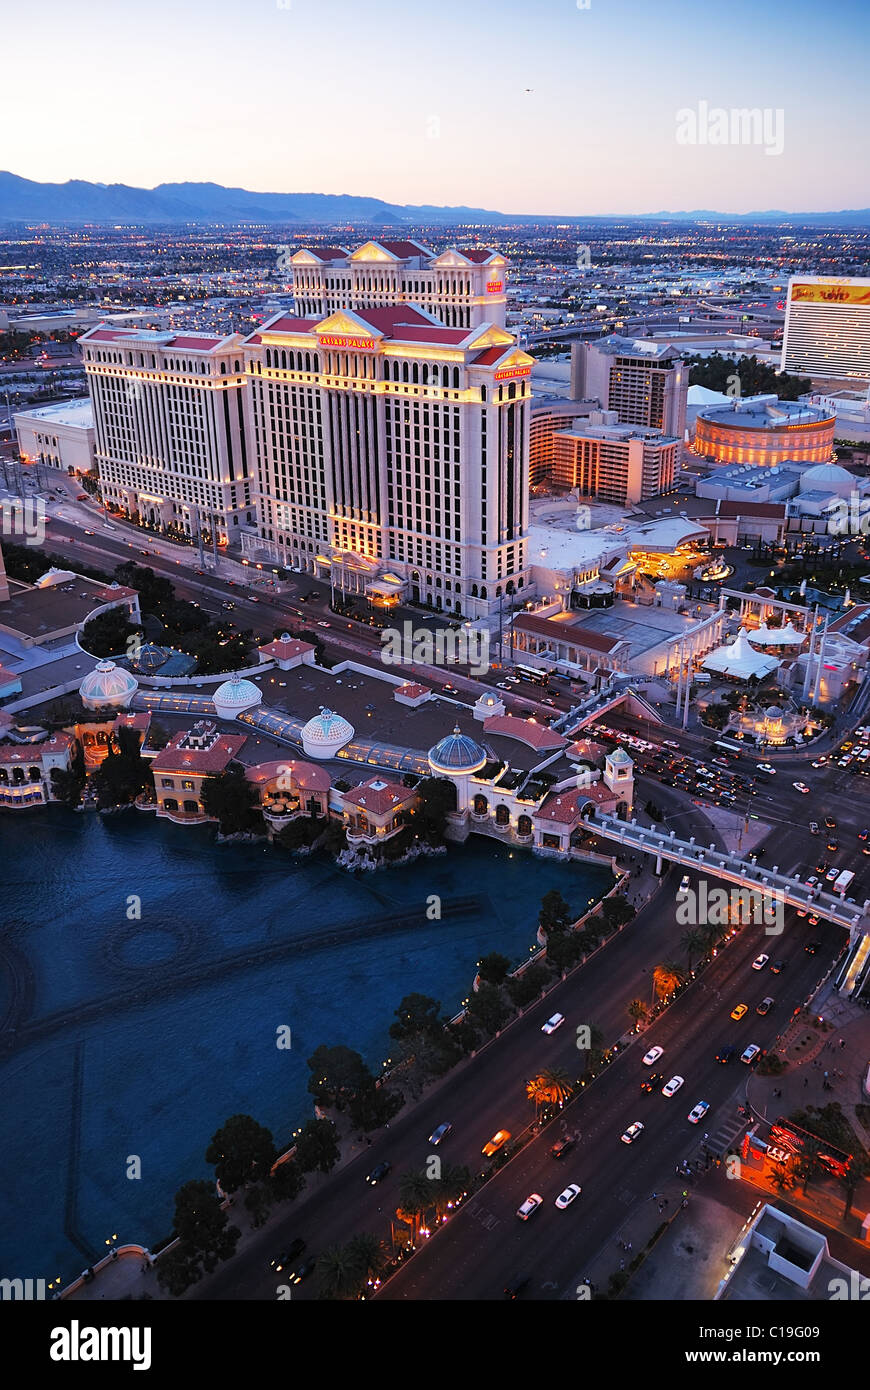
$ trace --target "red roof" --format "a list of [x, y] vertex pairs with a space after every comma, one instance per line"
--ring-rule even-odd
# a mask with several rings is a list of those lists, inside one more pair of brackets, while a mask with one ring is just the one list
[[376, 243], [398, 258], [406, 258], [429, 254], [428, 249], [408, 240], [381, 240]]
[[180, 748], [179, 745], [191, 731], [183, 730], [173, 736], [168, 745], [158, 753], [152, 762], [152, 771], [180, 775], [187, 771], [202, 774], [215, 774], [221, 772], [236, 757], [247, 740], [245, 735], [221, 734], [209, 748], [202, 749]]
[[90, 341], [113, 341], [119, 337], [127, 336], [130, 330], [115, 330], [111, 329], [97, 328], [83, 335]]
[[299, 249], [305, 251], [323, 261], [327, 261], [346, 258], [348, 254], [347, 250], [337, 247], [313, 247], [307, 246]]
[[378, 816], [386, 814], [400, 805], [416, 797], [415, 791], [398, 783], [386, 781], [382, 778], [374, 777], [343, 794], [343, 801], [358, 806], [373, 815]]
[[497, 734], [516, 739], [536, 750], [562, 748], [567, 742], [565, 737], [546, 726], [539, 725], [528, 720], [509, 715], [500, 716], [496, 715], [484, 720], [483, 726], [486, 733]]
[[490, 248], [457, 248], [467, 259], [477, 264], [482, 264], [491, 258], [496, 252]]
[[287, 641], [276, 639], [266, 644], [259, 646], [258, 650], [268, 656], [281, 660], [287, 660], [296, 655], [316, 650], [312, 644], [296, 639], [291, 639]]
[[594, 651], [609, 653], [621, 644], [624, 639], [607, 637], [595, 631], [574, 623], [557, 621], [524, 614], [514, 620], [514, 630], [527, 632], [554, 640], [561, 640]]
[[25, 746], [5, 745], [0, 746], [0, 763], [5, 765], [24, 762], [33, 763], [40, 761], [43, 755], [47, 753], [55, 754], [70, 750], [73, 741], [70, 735], [63, 733], [55, 733], [49, 738], [37, 744], [29, 744]]
[[288, 776], [293, 784], [305, 790], [328, 792], [331, 786], [330, 773], [324, 768], [302, 760], [281, 759], [256, 764], [245, 768], [246, 780], [256, 783], [265, 783], [282, 776]]
[[476, 355], [472, 362], [477, 366], [484, 365], [493, 365], [499, 362], [515, 345], [511, 344], [503, 344], [503, 345], [486, 349]]
[[183, 348], [192, 350], [211, 351], [221, 342], [225, 340], [221, 337], [216, 337], [204, 335], [175, 336], [171, 342], [161, 345], [175, 349]]
[[[258, 341], [262, 334], [277, 333], [312, 333], [320, 320], [316, 319], [308, 319], [287, 315], [278, 318], [261, 326], [260, 332], [256, 337]], [[248, 342], [252, 342], [255, 338], [249, 338]]]
[[107, 601], [125, 599], [136, 596], [138, 591], [132, 588], [118, 584], [115, 588], [110, 585], [97, 590], [96, 596]]
[[599, 803], [614, 800], [614, 793], [600, 782], [583, 788], [578, 788], [550, 796], [535, 814], [533, 819], [569, 824], [578, 819], [583, 805], [590, 800]]
[[407, 682], [397, 687], [394, 691], [394, 697], [400, 695], [411, 699], [415, 699], [424, 694], [430, 693], [430, 687], [426, 687], [416, 682]]

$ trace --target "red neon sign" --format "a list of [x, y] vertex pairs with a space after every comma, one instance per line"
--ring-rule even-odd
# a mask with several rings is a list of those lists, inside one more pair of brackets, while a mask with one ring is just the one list
[[503, 369], [494, 373], [494, 380], [498, 381], [513, 377], [525, 377], [531, 375], [531, 366], [516, 366], [511, 368]]
[[377, 341], [364, 337], [347, 337], [332, 335], [319, 336], [319, 344], [321, 348], [339, 348], [347, 350], [375, 350], [377, 346]]
[[503, 289], [503, 281], [499, 280], [493, 280], [489, 282], [488, 281], [486, 286], [487, 292], [494, 293], [500, 293]]

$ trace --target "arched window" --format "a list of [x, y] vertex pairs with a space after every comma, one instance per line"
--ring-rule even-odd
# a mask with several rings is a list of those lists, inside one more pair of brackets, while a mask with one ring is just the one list
[[487, 389], [485, 386], [481, 386], [480, 391], [481, 389], [481, 399], [484, 403], [487, 398]]
[[287, 369], [287, 355], [285, 350], [281, 350], [281, 363], [282, 369]]
[[476, 583], [472, 584], [471, 593], [471, 597], [478, 597], [478, 587]]
[[408, 383], [409, 379], [408, 363], [404, 362], [402, 365], [402, 378], [403, 382]]
[[508, 399], [514, 399], [516, 395], [516, 383], [510, 383], [508, 390]]
[[482, 586], [480, 592], [480, 597], [483, 601], [487, 599], [487, 590], [485, 586]]
[[458, 389], [459, 385], [459, 368], [454, 366], [453, 371], [453, 386]]
[[419, 369], [418, 364], [414, 361], [412, 369], [412, 380], [414, 384], [419, 384]]

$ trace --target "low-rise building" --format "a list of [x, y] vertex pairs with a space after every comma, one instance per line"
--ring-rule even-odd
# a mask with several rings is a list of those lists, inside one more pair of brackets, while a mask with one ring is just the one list
[[92, 405], [89, 397], [80, 398], [15, 413], [13, 418], [17, 437], [19, 454], [29, 463], [38, 463], [60, 469], [72, 474], [92, 472], [95, 465], [95, 431]]
[[178, 732], [154, 758], [151, 765], [157, 803], [157, 815], [184, 823], [208, 820], [200, 798], [204, 778], [220, 775], [236, 759], [247, 740], [246, 736], [222, 733], [212, 721], [200, 720], [191, 729]]
[[56, 732], [40, 743], [22, 745], [0, 744], [0, 807], [15, 809], [45, 804], [54, 799], [51, 774], [54, 769], [69, 770], [74, 746], [73, 738], [65, 732]]

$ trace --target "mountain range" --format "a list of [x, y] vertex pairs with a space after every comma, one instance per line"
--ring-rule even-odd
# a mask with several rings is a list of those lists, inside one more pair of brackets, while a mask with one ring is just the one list
[[870, 226], [870, 209], [804, 213], [769, 210], [735, 214], [701, 210], [583, 216], [511, 214], [491, 209], [394, 204], [372, 197], [341, 194], [256, 192], [209, 183], [163, 183], [152, 189], [74, 180], [63, 183], [40, 183], [6, 172], [0, 172], [0, 223], [99, 224], [124, 225], [197, 223], [335, 225], [370, 223], [375, 226], [452, 225], [530, 225], [557, 222], [575, 225], [621, 221], [714, 221], [738, 224], [768, 223], [801, 226], [849, 227]]

